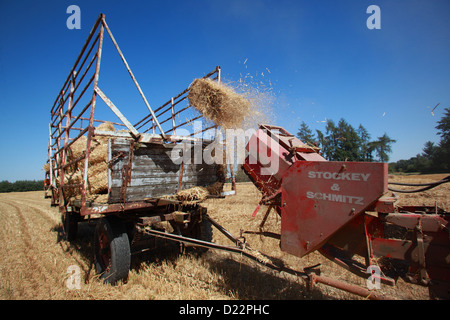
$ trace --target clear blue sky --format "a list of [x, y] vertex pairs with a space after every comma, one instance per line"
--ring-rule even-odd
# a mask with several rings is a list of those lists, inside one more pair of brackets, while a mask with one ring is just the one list
[[[250, 74], [271, 82], [276, 100], [273, 106], [276, 116], [274, 122], [295, 134], [302, 120], [313, 129], [325, 129], [322, 120], [343, 118], [355, 127], [361, 124], [367, 128], [373, 139], [386, 133], [396, 141], [390, 161], [407, 159], [421, 152], [425, 141], [438, 141], [435, 127], [445, 108], [450, 106], [450, 0], [394, 1], [371, 0], [309, 1], [194, 0], [188, 1], [42, 1], [0, 0], [0, 135], [0, 180], [42, 179], [47, 150], [49, 111], [93, 24], [100, 12], [105, 13], [107, 21], [151, 105], [157, 107], [190, 84], [194, 78], [201, 76], [220, 65], [225, 80], [236, 81], [243, 75]], [[125, 115], [143, 114], [146, 109], [132, 85], [128, 86], [121, 82], [131, 81], [124, 71], [121, 78], [100, 74], [100, 83], [106, 82], [115, 102]], [[67, 6], [77, 4], [81, 10], [81, 30], [69, 30], [66, 26]], [[381, 8], [381, 30], [368, 30], [366, 8], [373, 3]], [[113, 65], [117, 55], [111, 46], [105, 46], [103, 63]], [[434, 117], [429, 110], [440, 102]]]

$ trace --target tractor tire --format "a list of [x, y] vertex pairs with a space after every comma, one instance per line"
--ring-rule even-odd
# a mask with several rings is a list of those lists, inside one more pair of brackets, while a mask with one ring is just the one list
[[93, 245], [94, 253], [94, 262], [97, 274], [101, 274], [100, 279], [103, 279], [104, 283], [114, 284], [121, 280], [126, 281], [129, 273], [131, 258], [130, 244], [125, 225], [121, 220], [113, 216], [102, 218], [97, 222], [94, 234], [94, 241]]
[[78, 227], [79, 215], [78, 213], [70, 212], [66, 212], [61, 215], [61, 218], [63, 226], [63, 240], [71, 242], [77, 239]]
[[204, 241], [211, 242], [212, 242], [213, 236], [213, 230], [211, 222], [207, 219], [203, 217], [201, 222], [199, 224], [199, 239]]
[[[202, 217], [201, 221], [196, 221], [187, 234], [182, 234], [185, 236], [200, 240], [207, 242], [212, 242], [213, 236], [213, 232], [212, 225], [210, 221], [204, 217]], [[206, 247], [197, 246], [191, 248], [194, 252], [202, 254], [206, 252], [210, 249]]]

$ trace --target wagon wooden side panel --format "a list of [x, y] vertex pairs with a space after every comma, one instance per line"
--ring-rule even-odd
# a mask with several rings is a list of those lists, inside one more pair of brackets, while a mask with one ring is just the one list
[[[138, 144], [126, 139], [111, 139], [109, 145], [110, 152], [109, 153], [109, 184], [110, 182], [108, 203], [112, 203], [142, 201], [149, 198], [156, 198], [164, 196], [176, 194], [178, 191], [197, 186], [201, 186], [205, 187], [218, 181], [218, 177], [217, 172], [218, 168], [218, 164], [208, 164], [203, 160], [200, 164], [190, 163], [184, 163], [180, 157], [180, 152], [183, 148], [179, 145], [171, 144]], [[190, 162], [195, 162], [193, 158], [189, 157]]]

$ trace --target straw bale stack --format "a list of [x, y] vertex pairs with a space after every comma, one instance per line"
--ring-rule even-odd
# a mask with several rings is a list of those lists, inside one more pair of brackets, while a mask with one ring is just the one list
[[188, 96], [190, 104], [196, 108], [204, 117], [212, 121], [217, 125], [225, 129], [240, 128], [245, 118], [251, 111], [250, 102], [241, 95], [235, 92], [231, 87], [210, 79], [199, 78], [192, 82]]
[[[108, 138], [100, 136], [92, 139], [90, 149], [88, 173], [88, 186], [87, 195], [105, 194], [108, 190]], [[65, 184], [79, 184], [83, 181], [84, 160], [80, 161], [66, 172], [65, 179]], [[86, 152], [87, 142], [87, 136], [83, 136], [76, 140], [72, 145], [68, 153], [67, 162], [69, 162], [81, 156]], [[99, 125], [96, 129], [104, 131], [115, 131], [114, 127], [110, 122], [106, 122]], [[70, 197], [75, 196], [80, 194], [82, 188], [71, 188], [66, 190], [66, 195]]]

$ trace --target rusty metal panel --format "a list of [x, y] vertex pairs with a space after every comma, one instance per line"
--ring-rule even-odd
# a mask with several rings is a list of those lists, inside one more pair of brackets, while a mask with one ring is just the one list
[[403, 213], [398, 213], [396, 214], [390, 214], [384, 217], [384, 221], [400, 226], [410, 229], [414, 229], [415, 227], [420, 225], [421, 229], [426, 232], [440, 232], [442, 229], [447, 228], [448, 221], [443, 216], [436, 214], [421, 214], [411, 213], [407, 214]]
[[281, 248], [282, 250], [301, 257], [319, 248], [336, 232], [366, 209], [374, 204], [387, 190], [387, 164], [381, 163], [346, 162], [332, 162], [320, 161], [318, 162], [297, 162], [286, 172], [281, 186], [282, 194]]
[[289, 151], [282, 147], [276, 140], [271, 137], [263, 130], [259, 129], [251, 137], [246, 147], [248, 154], [248, 163], [258, 165], [260, 171], [259, 176], [272, 176], [280, 181], [282, 176], [290, 166], [292, 162], [287, 161], [286, 157], [289, 153]]
[[154, 203], [144, 202], [135, 202], [133, 203], [124, 203], [126, 204], [120, 203], [114, 204], [96, 205], [91, 207], [83, 206], [80, 211], [81, 216], [89, 215], [94, 214], [104, 214], [119, 213], [129, 211], [147, 210], [155, 207]]
[[258, 188], [263, 192], [263, 196], [267, 196], [275, 193], [278, 189], [283, 177], [292, 165], [299, 161], [327, 161], [318, 153], [318, 148], [308, 146], [281, 127], [270, 125], [260, 125], [260, 127], [250, 138], [246, 148], [247, 154], [243, 168]]

